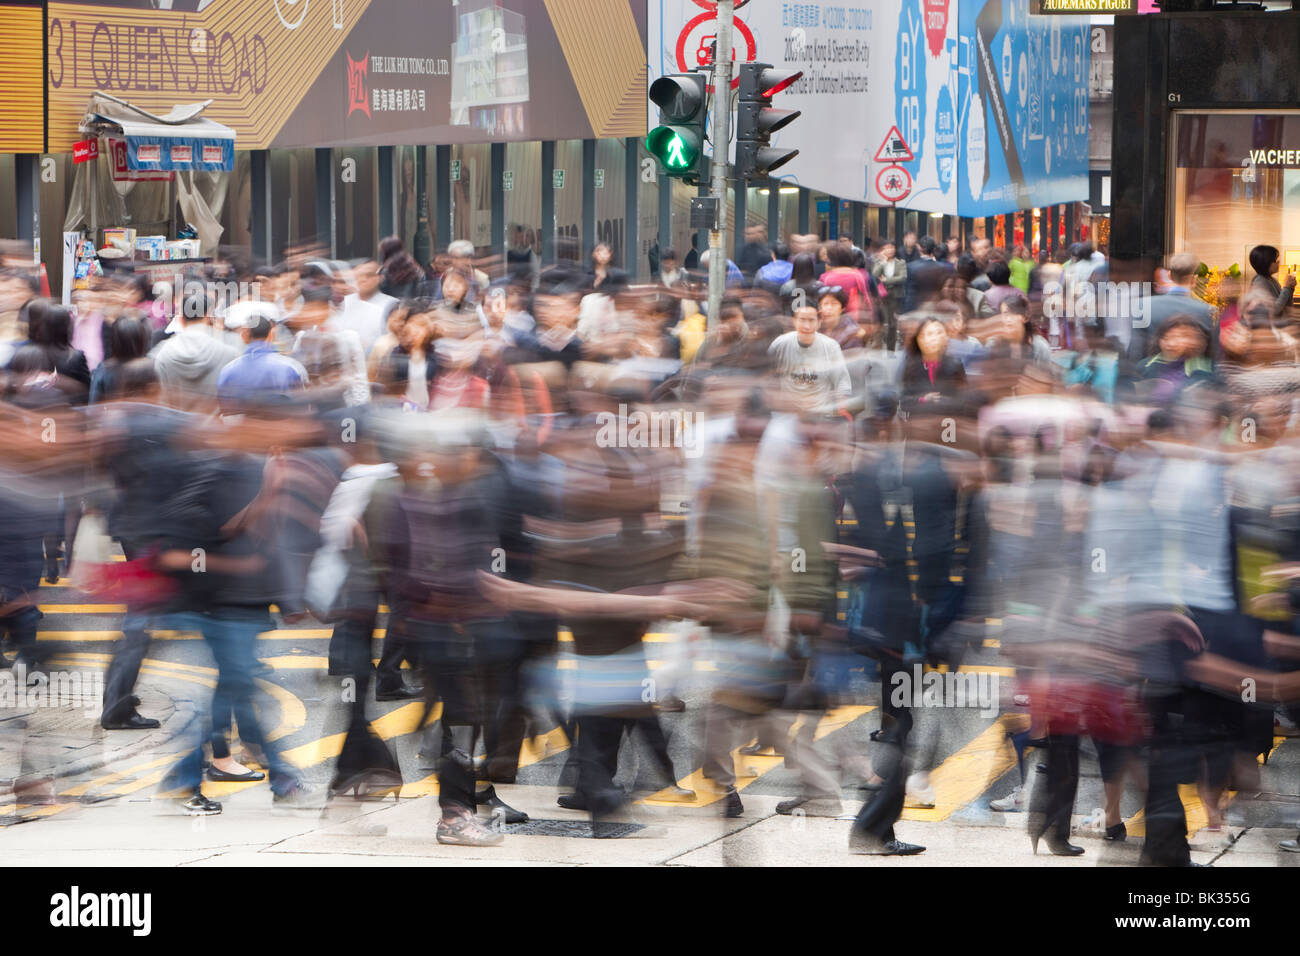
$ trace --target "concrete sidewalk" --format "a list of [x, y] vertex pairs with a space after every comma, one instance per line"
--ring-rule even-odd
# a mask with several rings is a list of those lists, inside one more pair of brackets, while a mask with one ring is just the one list
[[[153, 799], [144, 790], [109, 802], [64, 808], [48, 818], [0, 832], [0, 850], [14, 866], [339, 866], [514, 865], [967, 867], [978, 866], [1066, 867], [1133, 866], [1138, 862], [1140, 839], [1112, 845], [1095, 838], [1076, 837], [1088, 852], [1077, 859], [1032, 854], [1022, 815], [1008, 823], [904, 822], [898, 826], [898, 838], [927, 845], [927, 853], [908, 858], [855, 856], [846, 849], [850, 822], [826, 818], [780, 816], [775, 813], [776, 797], [748, 796], [745, 817], [726, 821], [712, 808], [636, 806], [635, 814], [649, 829], [615, 840], [553, 835], [523, 835], [506, 826], [504, 845], [486, 848], [448, 847], [436, 843], [437, 801], [435, 795], [379, 804], [337, 799], [324, 811], [274, 810], [267, 787], [257, 786], [223, 798], [225, 811], [216, 817], [185, 817], [171, 801]], [[1300, 855], [1278, 852], [1276, 842], [1295, 835], [1293, 830], [1232, 828], [1226, 835], [1194, 841], [1193, 859], [1221, 866], [1300, 865]], [[581, 826], [588, 816], [556, 807], [554, 787], [497, 786], [501, 797], [534, 819]]]
[[16, 706], [0, 706], [0, 820], [17, 805], [13, 801], [14, 788], [49, 780], [60, 801], [88, 799], [86, 795], [66, 795], [64, 781], [106, 769], [115, 770], [149, 757], [176, 753], [175, 741], [189, 732], [199, 716], [197, 701], [167, 695], [150, 680], [137, 688], [140, 712], [161, 721], [158, 728], [143, 731], [105, 730], [99, 724], [102, 702], [98, 699], [59, 699], [46, 701], [20, 697]]

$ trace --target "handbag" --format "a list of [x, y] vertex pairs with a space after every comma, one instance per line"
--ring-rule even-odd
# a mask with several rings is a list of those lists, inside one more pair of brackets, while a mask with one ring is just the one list
[[179, 593], [179, 584], [175, 578], [159, 571], [154, 566], [155, 552], [151, 551], [133, 560], [119, 562], [111, 560], [111, 539], [107, 533], [105, 520], [101, 515], [92, 513], [81, 517], [73, 547], [72, 582], [78, 590], [108, 601], [126, 604], [134, 608], [146, 608], [164, 604]]
[[1043, 675], [1023, 679], [1021, 683], [1022, 692], [1027, 693], [1036, 724], [1041, 721], [1051, 735], [1075, 736], [1086, 735], [1103, 742], [1123, 746], [1135, 746], [1147, 738], [1149, 730], [1146, 714], [1135, 686], [1121, 685], [1084, 677]]

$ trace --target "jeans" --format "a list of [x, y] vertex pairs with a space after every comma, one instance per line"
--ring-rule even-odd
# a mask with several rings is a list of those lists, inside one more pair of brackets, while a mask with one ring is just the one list
[[[242, 740], [266, 754], [271, 789], [279, 795], [298, 785], [298, 776], [281, 755], [278, 748], [266, 741], [253, 706], [255, 686], [252, 674], [256, 660], [255, 645], [257, 636], [273, 627], [268, 610], [257, 608], [220, 608], [203, 614], [183, 616], [184, 622], [196, 627], [202, 634], [212, 653], [218, 668], [218, 680], [212, 703], [213, 714], [233, 713]], [[203, 736], [200, 732], [195, 746], [167, 775], [165, 789], [185, 788], [198, 792], [201, 787], [203, 768]]]

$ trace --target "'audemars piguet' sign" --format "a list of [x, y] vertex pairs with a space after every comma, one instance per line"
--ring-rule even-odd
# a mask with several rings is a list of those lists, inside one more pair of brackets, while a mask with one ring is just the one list
[[1137, 0], [1032, 0], [1031, 13], [1035, 15], [1072, 14], [1118, 14], [1137, 13]]

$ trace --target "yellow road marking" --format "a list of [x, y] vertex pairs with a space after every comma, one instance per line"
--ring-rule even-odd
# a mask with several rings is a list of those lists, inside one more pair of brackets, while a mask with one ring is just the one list
[[[1186, 817], [1187, 833], [1189, 841], [1202, 829], [1208, 825], [1208, 815], [1195, 784], [1179, 784], [1179, 793]], [[1145, 836], [1145, 824], [1144, 809], [1139, 809], [1134, 815], [1124, 821], [1127, 833], [1134, 836]], [[1268, 754], [1270, 758], [1287, 738], [1283, 737], [1274, 737], [1272, 747]], [[1228, 806], [1237, 794], [1237, 790], [1226, 791]], [[1265, 758], [1261, 755], [1256, 759], [1262, 764]]]
[[1008, 740], [1003, 718], [999, 718], [996, 722], [959, 750], [951, 755], [930, 773], [930, 781], [935, 794], [935, 807], [930, 809], [910, 808], [903, 811], [901, 819], [934, 822], [946, 820], [955, 811], [977, 799], [984, 790], [1015, 764], [1015, 753]]
[[[569, 749], [569, 741], [561, 728], [557, 727], [545, 734], [526, 739], [521, 748], [518, 768], [522, 769]], [[400, 792], [401, 799], [425, 796], [438, 795], [437, 773], [433, 773], [419, 780], [404, 784]]]
[[[666, 797], [666, 790], [646, 798], [643, 802], [651, 805], [701, 807], [710, 805], [722, 799], [724, 795], [713, 782], [705, 777], [701, 767], [676, 783], [678, 787], [694, 791], [697, 795], [696, 801], [686, 804]], [[742, 790], [785, 761], [783, 757], [763, 755], [743, 755], [738, 748], [731, 753], [732, 764], [738, 768], [749, 767], [757, 771], [756, 775], [743, 777], [737, 775], [735, 786], [737, 790]], [[876, 708], [872, 706], [846, 706], [832, 709], [821, 718], [814, 736], [818, 740], [830, 733], [843, 727]], [[793, 737], [798, 725], [797, 721], [790, 732]]]

